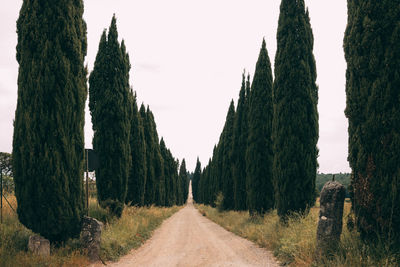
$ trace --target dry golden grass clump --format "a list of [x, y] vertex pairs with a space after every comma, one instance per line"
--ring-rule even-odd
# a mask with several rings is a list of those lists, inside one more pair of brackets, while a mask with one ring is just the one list
[[316, 233], [319, 211], [319, 205], [311, 209], [309, 213], [305, 216], [297, 214], [292, 215], [287, 225], [281, 224], [275, 210], [262, 217], [249, 217], [248, 211], [226, 211], [220, 212], [215, 208], [203, 205], [195, 205], [201, 213], [226, 229], [255, 243], [272, 251], [282, 265], [297, 266], [352, 266], [356, 267], [363, 266], [369, 266], [373, 267], [380, 266], [399, 266], [400, 255], [394, 254], [388, 250], [386, 244], [381, 244], [367, 245], [362, 242], [357, 232], [347, 230], [345, 219], [350, 211], [351, 204], [346, 201], [344, 211], [343, 231], [342, 233], [340, 246], [336, 254], [323, 258], [318, 263], [314, 260], [316, 245]]
[[[114, 218], [105, 210], [99, 207], [95, 198], [90, 199], [90, 216], [94, 217], [104, 222], [105, 228], [102, 234], [101, 253], [102, 260], [116, 260], [121, 256], [127, 253], [132, 249], [141, 245], [163, 221], [181, 208], [176, 206], [168, 208], [148, 207], [139, 208], [137, 207], [126, 207], [122, 216], [119, 220]], [[22, 225], [18, 220], [17, 214], [13, 211], [3, 199], [3, 224], [0, 225], [0, 266], [87, 266], [89, 263], [84, 250], [80, 248], [80, 243], [78, 239], [70, 239], [64, 244], [58, 247], [51, 246], [51, 255], [45, 258], [33, 255], [27, 251], [27, 246], [29, 238], [33, 233]], [[7, 199], [15, 210], [17, 207], [17, 203], [14, 196], [8, 194]]]

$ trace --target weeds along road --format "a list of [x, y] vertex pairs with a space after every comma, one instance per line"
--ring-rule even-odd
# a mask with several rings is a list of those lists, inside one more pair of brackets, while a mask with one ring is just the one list
[[191, 190], [190, 186], [188, 203], [185, 207], [165, 221], [149, 240], [140, 248], [121, 258], [119, 262], [106, 264], [109, 266], [138, 266], [143, 267], [152, 266], [156, 267], [179, 266], [185, 267], [192, 266], [279, 266], [270, 252], [257, 246], [251, 242], [235, 235], [216, 224], [200, 214], [193, 206]]

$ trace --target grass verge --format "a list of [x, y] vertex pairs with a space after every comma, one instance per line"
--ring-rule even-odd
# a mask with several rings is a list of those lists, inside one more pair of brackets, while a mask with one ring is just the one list
[[[176, 206], [168, 208], [150, 207], [146, 208], [130, 207], [125, 207], [122, 217], [118, 220], [110, 216], [106, 210], [100, 208], [95, 199], [90, 199], [90, 212], [89, 216], [97, 218], [105, 223], [105, 227], [102, 234], [101, 253], [102, 260], [116, 260], [121, 256], [127, 253], [133, 248], [139, 247], [163, 221], [181, 208]], [[33, 233], [22, 225], [18, 220], [17, 216], [14, 212], [3, 199], [3, 222], [0, 226], [0, 266], [69, 266], [87, 266], [89, 263], [84, 250], [80, 248], [80, 243], [78, 239], [70, 239], [61, 247], [51, 247], [51, 255], [45, 258], [34, 255], [26, 250], [29, 238]], [[10, 194], [7, 198], [15, 210], [17, 206], [15, 197]]]
[[[197, 209], [205, 216], [230, 231], [255, 243], [272, 251], [283, 266], [352, 266], [356, 267], [363, 266], [399, 266], [400, 255], [390, 253], [383, 244], [365, 245], [361, 241], [357, 232], [348, 230], [344, 223], [340, 246], [337, 252], [333, 255], [322, 259], [317, 264], [314, 260], [316, 245], [316, 232], [318, 220], [319, 207], [314, 207], [307, 216], [294, 215], [289, 220], [288, 226], [281, 225], [275, 210], [265, 215], [263, 219], [262, 217], [251, 218], [247, 211], [219, 211], [215, 208], [208, 206], [196, 204]], [[350, 211], [350, 203], [345, 203], [344, 219]]]
[[118, 220], [112, 221], [111, 223], [107, 223], [102, 235], [101, 246], [101, 257], [103, 261], [109, 260], [114, 261], [118, 260], [122, 256], [128, 253], [131, 249], [139, 247], [150, 237], [155, 229], [160, 226], [162, 222], [180, 209], [181, 207], [174, 206], [169, 208], [161, 208], [153, 206], [149, 208], [139, 207], [130, 207], [124, 209], [122, 217]]

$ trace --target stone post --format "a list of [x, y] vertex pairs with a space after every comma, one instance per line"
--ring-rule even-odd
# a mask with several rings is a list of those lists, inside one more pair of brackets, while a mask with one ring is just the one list
[[317, 257], [324, 255], [328, 255], [336, 249], [340, 241], [340, 236], [342, 231], [343, 211], [345, 195], [346, 195], [345, 187], [341, 184], [335, 181], [328, 181], [324, 186], [321, 192], [320, 197], [320, 210], [318, 226], [317, 231], [317, 240], [316, 253]]
[[38, 235], [34, 235], [29, 237], [28, 248], [29, 251], [36, 255], [44, 256], [46, 257], [50, 255], [50, 241]]
[[80, 236], [82, 247], [87, 249], [90, 262], [95, 262], [100, 260], [100, 250], [101, 232], [103, 227], [103, 223], [93, 218], [86, 216], [84, 216], [82, 220], [82, 230]]

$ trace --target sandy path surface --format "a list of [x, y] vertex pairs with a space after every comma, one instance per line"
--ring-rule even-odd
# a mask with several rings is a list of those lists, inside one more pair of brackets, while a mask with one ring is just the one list
[[155, 231], [152, 237], [143, 246], [136, 250], [132, 250], [129, 254], [121, 258], [119, 262], [113, 263], [107, 263], [107, 266], [136, 266], [145, 267], [149, 266], [156, 267], [180, 266], [184, 267], [193, 266], [279, 266], [270, 252], [257, 246], [253, 243], [247, 240], [237, 236], [221, 227], [200, 214], [193, 206], [190, 191], [188, 203], [184, 208], [163, 222], [160, 228]]

